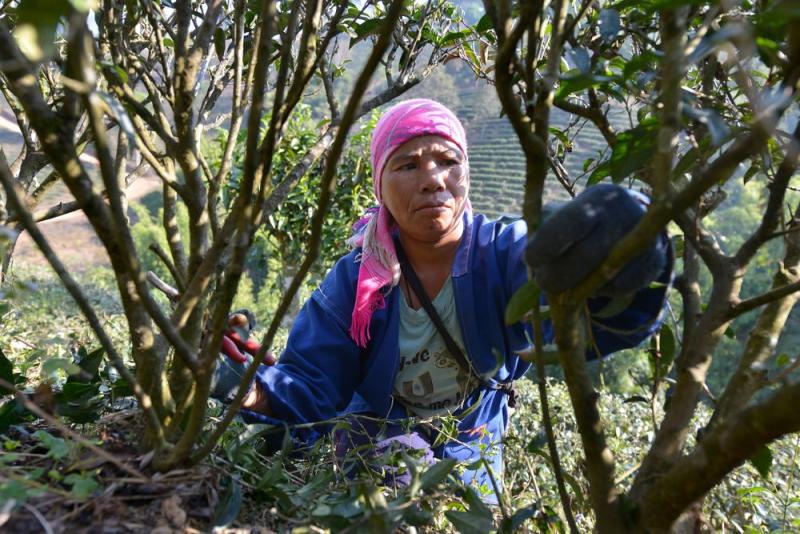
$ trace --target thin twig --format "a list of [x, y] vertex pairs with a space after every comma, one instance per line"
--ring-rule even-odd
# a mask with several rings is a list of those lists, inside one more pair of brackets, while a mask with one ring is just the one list
[[176, 302], [180, 297], [180, 292], [175, 288], [171, 286], [162, 280], [152, 271], [147, 271], [146, 275], [146, 279], [154, 286], [165, 294], [169, 300]]
[[537, 378], [536, 382], [541, 406], [541, 418], [544, 428], [557, 488], [565, 518], [572, 534], [576, 534], [580, 532], [573, 515], [571, 498], [566, 488], [563, 472], [563, 467], [561, 463], [551, 414], [546, 375], [544, 348], [545, 343], [542, 322], [540, 304], [538, 300], [534, 303], [532, 323], [534, 331], [534, 349]]
[[165, 251], [161, 247], [157, 242], [153, 242], [148, 247], [162, 262], [166, 266], [176, 283], [180, 287], [181, 279], [180, 275], [175, 266]]
[[23, 503], [23, 507], [27, 510], [34, 516], [41, 526], [46, 534], [53, 534], [53, 530], [51, 526], [44, 516], [33, 506], [27, 503]]
[[732, 319], [754, 309], [792, 294], [800, 290], [800, 281], [799, 281], [766, 292], [755, 297], [742, 301], [731, 308], [727, 319]]

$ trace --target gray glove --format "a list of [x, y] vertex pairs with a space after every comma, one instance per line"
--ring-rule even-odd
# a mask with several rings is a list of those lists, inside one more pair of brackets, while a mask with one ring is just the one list
[[[611, 184], [598, 184], [587, 189], [546, 219], [527, 246], [526, 257], [534, 272], [537, 283], [546, 293], [557, 294], [573, 288], [597, 268], [606, 258], [614, 246], [639, 222], [646, 212], [646, 197], [635, 191]], [[665, 234], [655, 240], [651, 246], [624, 266], [618, 274], [597, 292], [596, 296], [616, 297], [631, 294], [645, 287], [661, 274], [666, 264], [669, 242]]]

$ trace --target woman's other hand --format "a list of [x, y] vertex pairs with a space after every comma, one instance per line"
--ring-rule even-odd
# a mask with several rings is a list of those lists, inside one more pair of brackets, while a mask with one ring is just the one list
[[[557, 294], [573, 288], [596, 269], [606, 258], [615, 244], [636, 226], [647, 210], [647, 198], [640, 193], [613, 184], [600, 184], [589, 188], [547, 218], [528, 245], [526, 255], [528, 263], [532, 268], [538, 284], [548, 294]], [[669, 242], [666, 235], [660, 235], [647, 249], [624, 266], [617, 275], [599, 290], [595, 295], [613, 297], [631, 294], [645, 287], [659, 276], [666, 265]]]
[[[252, 356], [256, 356], [261, 349], [261, 345], [254, 340], [250, 336], [256, 325], [255, 318], [251, 312], [243, 309], [233, 313], [229, 316], [228, 323], [228, 328], [223, 336], [221, 352], [237, 363], [243, 363], [249, 360], [248, 355]], [[264, 356], [262, 364], [266, 365], [274, 365], [277, 361], [272, 353], [268, 352]]]
[[[212, 380], [211, 397], [226, 403], [232, 402], [247, 368], [262, 347], [255, 341], [249, 337], [256, 324], [254, 316], [247, 310], [240, 310], [230, 315], [228, 321], [228, 328], [223, 336], [221, 347], [221, 354], [225, 356], [220, 358]], [[243, 404], [246, 409], [261, 403], [261, 396], [257, 390], [251, 386]], [[276, 359], [272, 353], [266, 352], [263, 361], [263, 365], [272, 365], [276, 364]]]

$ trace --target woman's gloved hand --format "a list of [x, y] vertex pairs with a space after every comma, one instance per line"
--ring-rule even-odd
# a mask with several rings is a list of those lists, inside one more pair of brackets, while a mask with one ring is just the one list
[[[232, 402], [244, 374], [250, 363], [261, 347], [250, 335], [256, 326], [255, 316], [248, 310], [238, 310], [229, 316], [227, 329], [223, 336], [221, 348], [221, 357], [212, 379], [211, 390], [211, 397], [226, 403]], [[264, 355], [263, 365], [274, 365], [276, 361], [275, 356], [268, 352]]]
[[[526, 257], [540, 287], [549, 294], [561, 293], [574, 287], [596, 269], [606, 258], [614, 246], [639, 222], [646, 212], [648, 200], [645, 196], [635, 191], [611, 184], [599, 184], [589, 188], [549, 216], [543, 223], [527, 246]], [[657, 238], [650, 247], [630, 261], [618, 274], [597, 292], [596, 296], [617, 297], [634, 293], [658, 278], [666, 265], [669, 242], [665, 235]]]

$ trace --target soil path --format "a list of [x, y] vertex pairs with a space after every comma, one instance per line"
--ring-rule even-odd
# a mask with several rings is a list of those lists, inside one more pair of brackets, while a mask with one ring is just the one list
[[[110, 266], [109, 258], [89, 222], [80, 210], [39, 224], [40, 228], [62, 261], [71, 272], [84, 272], [102, 266]], [[0, 115], [0, 144], [11, 161], [19, 151], [22, 139], [13, 117], [7, 110], [1, 110]], [[24, 232], [19, 238], [13, 259], [12, 270], [30, 265], [45, 266], [47, 262], [28, 234]], [[150, 193], [160, 189], [160, 180], [150, 172], [146, 171], [131, 183], [127, 190], [129, 205], [133, 205]], [[37, 211], [60, 203], [74, 200], [62, 185], [58, 185], [45, 196], [41, 206], [37, 207]], [[85, 154], [81, 158], [90, 173], [97, 169], [97, 161], [93, 156]]]
[[[76, 211], [51, 220], [40, 223], [39, 227], [61, 260], [71, 272], [84, 272], [102, 266], [110, 266], [110, 262], [105, 250], [92, 227], [82, 211]], [[13, 267], [23, 268], [27, 265], [47, 265], [47, 262], [26, 231], [19, 237], [13, 260]], [[160, 180], [155, 176], [144, 174], [136, 179], [127, 189], [128, 205], [132, 205], [148, 194], [160, 188]], [[73, 200], [69, 194], [65, 192], [60, 194], [51, 202], [47, 202], [42, 208]]]

